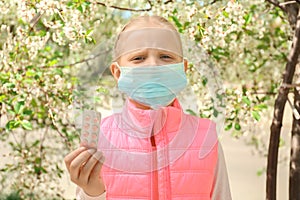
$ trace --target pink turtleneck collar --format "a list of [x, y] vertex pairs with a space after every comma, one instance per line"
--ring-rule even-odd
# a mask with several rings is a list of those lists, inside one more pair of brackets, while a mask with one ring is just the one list
[[136, 134], [142, 133], [149, 137], [149, 134], [155, 134], [163, 129], [167, 132], [173, 132], [177, 131], [181, 123], [181, 120], [184, 113], [183, 112], [178, 100], [176, 98], [172, 105], [155, 110], [150, 109], [146, 110], [141, 109], [136, 107], [131, 101], [127, 99], [122, 111], [121, 115], [122, 123], [127, 129], [137, 133]]

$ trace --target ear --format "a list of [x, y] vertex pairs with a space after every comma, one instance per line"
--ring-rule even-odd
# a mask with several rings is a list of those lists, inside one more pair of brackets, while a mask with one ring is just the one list
[[188, 68], [188, 60], [186, 59], [184, 59], [184, 71], [186, 72]]
[[120, 70], [118, 64], [115, 62], [110, 65], [110, 70], [116, 81], [118, 81], [120, 74]]

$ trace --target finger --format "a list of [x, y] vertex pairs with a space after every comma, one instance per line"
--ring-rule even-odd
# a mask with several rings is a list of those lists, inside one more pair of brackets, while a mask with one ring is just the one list
[[82, 168], [80, 172], [80, 176], [79, 179], [83, 181], [87, 184], [89, 180], [90, 175], [92, 171], [96, 164], [100, 162], [100, 160], [103, 156], [102, 152], [99, 151], [97, 152], [91, 156], [84, 166]]
[[65, 155], [64, 161], [66, 166], [69, 172], [70, 165], [71, 163], [74, 159], [75, 158], [81, 153], [87, 149], [85, 147], [81, 147], [79, 148], [78, 148], [70, 153], [66, 156]]
[[70, 169], [71, 179], [75, 181], [79, 178], [80, 174], [80, 169], [84, 163], [86, 163], [94, 153], [95, 153], [96, 149], [89, 149], [85, 151], [84, 151], [78, 155], [78, 156], [73, 159], [70, 165]]
[[[89, 180], [94, 177], [97, 178], [99, 178], [103, 164], [102, 162], [97, 162], [93, 169], [92, 170], [90, 174]], [[104, 157], [100, 158], [101, 159]]]

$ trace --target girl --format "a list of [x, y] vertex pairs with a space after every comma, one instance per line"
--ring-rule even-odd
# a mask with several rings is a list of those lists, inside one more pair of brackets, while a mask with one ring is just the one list
[[224, 158], [221, 146], [218, 142], [215, 125], [212, 121], [185, 114], [176, 98], [177, 94], [184, 89], [187, 83], [185, 74], [188, 64], [187, 60], [183, 59], [182, 45], [179, 34], [171, 23], [159, 16], [141, 16], [130, 21], [119, 34], [114, 47], [114, 62], [110, 65], [111, 72], [118, 83], [119, 90], [125, 93], [128, 97], [121, 113], [114, 114], [102, 120], [97, 150], [80, 147], [66, 156], [65, 161], [72, 182], [78, 185], [76, 199], [87, 200], [116, 199], [179, 200], [183, 199], [188, 200], [230, 200], [231, 197]]

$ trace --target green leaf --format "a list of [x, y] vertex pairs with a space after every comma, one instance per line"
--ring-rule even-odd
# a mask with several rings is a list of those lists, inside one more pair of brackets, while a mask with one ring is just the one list
[[21, 124], [24, 129], [28, 130], [32, 130], [32, 125], [29, 121], [25, 120], [24, 120], [20, 122], [22, 123]]
[[229, 17], [229, 13], [225, 11], [222, 12], [222, 13], [224, 17], [228, 18]]
[[[36, 140], [31, 146], [31, 148], [34, 147], [38, 146], [40, 144], [40, 140]], [[37, 163], [36, 161], [35, 163]]]
[[173, 20], [175, 24], [178, 28], [182, 28], [182, 25], [176, 16], [172, 16], [171, 19]]
[[47, 32], [44, 30], [40, 30], [38, 33], [38, 35], [42, 37], [46, 36]]
[[4, 102], [4, 100], [6, 97], [7, 96], [3, 94], [1, 95], [0, 96], [0, 102]]
[[231, 129], [233, 125], [231, 122], [230, 124], [229, 124], [225, 127], [225, 131], [227, 131]]
[[264, 109], [267, 109], [269, 107], [265, 104], [259, 104], [254, 106], [254, 110], [256, 110], [260, 111]]
[[213, 109], [213, 116], [216, 117], [218, 116], [219, 112], [219, 111], [214, 108]]
[[46, 169], [41, 166], [34, 166], [34, 169], [35, 173], [39, 175], [39, 174], [43, 173], [47, 173]]
[[257, 121], [259, 121], [261, 117], [259, 113], [257, 111], [253, 110], [252, 113], [252, 117]]
[[253, 13], [251, 12], [249, 13], [244, 16], [245, 24], [246, 25], [247, 25], [251, 22], [253, 15]]
[[15, 88], [15, 84], [13, 83], [6, 83], [2, 85], [6, 87], [9, 88]]
[[25, 105], [24, 101], [20, 101], [16, 103], [14, 107], [14, 110], [16, 114], [20, 114], [22, 111], [24, 107], [24, 103]]
[[263, 175], [266, 171], [266, 169], [264, 168], [259, 170], [258, 170], [256, 174], [258, 175], [256, 176], [260, 176]]
[[57, 68], [57, 69], [54, 70], [56, 74], [61, 75], [59, 76], [63, 76], [63, 72], [62, 69]]
[[284, 139], [282, 138], [280, 138], [279, 145], [279, 147], [282, 147], [286, 144]]
[[0, 73], [0, 81], [7, 82], [9, 80], [10, 76], [10, 74], [8, 73]]
[[27, 109], [23, 111], [24, 116], [25, 115], [29, 115], [29, 116], [33, 114], [33, 112], [34, 111], [30, 110]]
[[13, 120], [9, 120], [11, 121], [8, 121], [5, 127], [7, 131], [8, 130], [9, 131], [14, 129], [18, 127], [19, 127], [20, 123], [20, 121]]
[[26, 76], [31, 77], [35, 76], [36, 74], [37, 73], [33, 70], [31, 69], [26, 71]]
[[35, 81], [32, 79], [25, 79], [24, 78], [23, 83], [27, 84], [32, 85], [32, 83]]
[[93, 31], [93, 29], [89, 29], [91, 30], [87, 30], [86, 34], [87, 36], [91, 34]]
[[249, 106], [251, 105], [251, 101], [250, 100], [247, 96], [243, 96], [242, 98], [242, 102], [243, 102]]
[[239, 123], [237, 121], [234, 126], [235, 130], [240, 131], [241, 129], [241, 127]]
[[205, 86], [206, 86], [206, 85], [208, 81], [208, 79], [207, 78], [203, 76], [201, 79], [202, 79], [202, 85]]
[[194, 112], [194, 111], [190, 109], [186, 109], [186, 112], [191, 115], [196, 116], [198, 115]]
[[78, 10], [82, 13], [84, 13], [85, 9], [86, 8], [82, 5], [80, 5], [77, 7], [77, 11]]
[[51, 60], [48, 64], [48, 66], [53, 66], [57, 64], [58, 62], [58, 60], [56, 59]]

